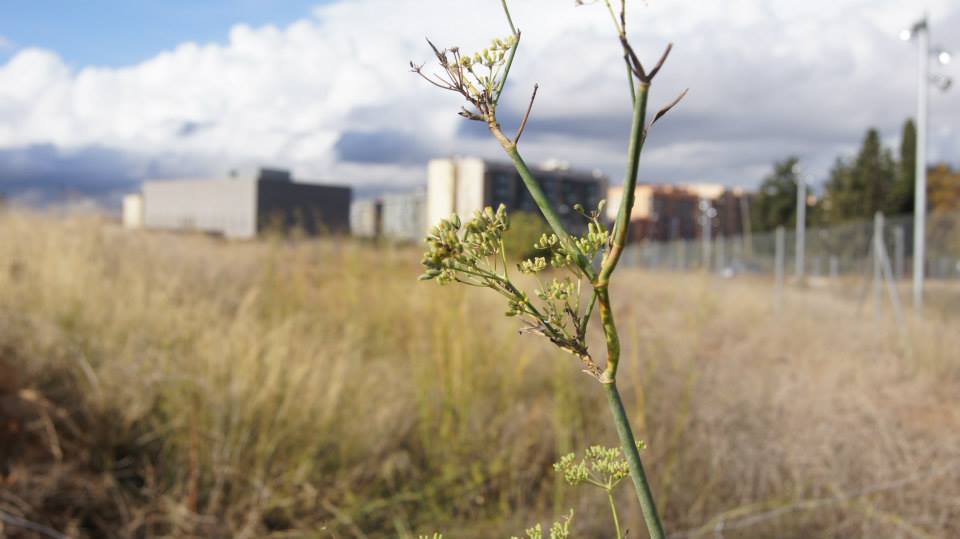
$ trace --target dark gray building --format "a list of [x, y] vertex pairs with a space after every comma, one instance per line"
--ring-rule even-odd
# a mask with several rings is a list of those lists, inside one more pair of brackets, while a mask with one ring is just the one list
[[296, 182], [286, 170], [261, 169], [252, 175], [236, 175], [226, 179], [158, 180], [144, 182], [142, 190], [141, 217], [124, 215], [127, 226], [136, 226], [138, 222], [147, 229], [194, 230], [219, 234], [232, 238], [251, 238], [268, 230], [288, 231], [296, 228], [310, 235], [325, 233], [337, 234], [349, 232], [349, 218], [352, 190], [348, 187]]

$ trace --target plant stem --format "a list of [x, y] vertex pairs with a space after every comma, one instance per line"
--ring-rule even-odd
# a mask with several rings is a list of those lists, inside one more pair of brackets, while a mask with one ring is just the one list
[[613, 232], [613, 239], [611, 249], [603, 263], [598, 280], [598, 284], [604, 285], [615, 268], [619, 260], [627, 240], [630, 215], [633, 209], [640, 156], [643, 146], [645, 137], [644, 133], [649, 83], [641, 82], [637, 90], [634, 106], [630, 140], [629, 144], [627, 170], [624, 180], [623, 193]]
[[614, 499], [612, 489], [607, 489], [608, 502], [611, 508], [612, 516], [615, 527], [616, 535], [616, 539], [623, 539], [623, 535], [621, 529]]
[[509, 142], [505, 144], [501, 141], [505, 151], [513, 162], [515, 167], [529, 192], [554, 232], [563, 244], [578, 254], [578, 264], [590, 280], [594, 280], [595, 272], [593, 267], [583, 254], [576, 243], [565, 229], [560, 218], [547, 198], [540, 185], [518, 151], [516, 145]]
[[637, 445], [621, 398], [615, 382], [603, 383], [605, 389], [623, 451], [629, 465], [631, 477], [635, 487], [649, 535], [651, 539], [665, 539], [665, 534], [642, 463]]
[[605, 284], [595, 286], [595, 292], [597, 297], [600, 319], [606, 342], [607, 354], [605, 369], [600, 380], [603, 383], [612, 383], [615, 381], [621, 352], [620, 342], [610, 301], [608, 286]]
[[507, 18], [510, 27], [513, 34], [515, 35], [518, 33], [511, 16], [507, 2], [507, 0], [501, 0], [502, 6]]
[[[624, 58], [630, 93], [632, 104], [636, 99], [636, 94], [634, 82], [634, 76], [629, 59], [625, 54]], [[604, 1], [609, 12], [618, 35], [622, 38], [626, 37], [625, 27], [621, 26], [610, 0], [604, 0]], [[625, 18], [625, 5], [621, 1], [621, 9], [624, 10], [624, 20]]]
[[511, 29], [512, 35], [517, 39], [510, 51], [501, 80], [495, 91], [494, 104], [499, 103], [500, 97], [503, 91], [513, 63], [519, 45], [520, 35], [515, 26], [513, 21], [507, 4], [507, 0], [502, 0], [502, 6]]

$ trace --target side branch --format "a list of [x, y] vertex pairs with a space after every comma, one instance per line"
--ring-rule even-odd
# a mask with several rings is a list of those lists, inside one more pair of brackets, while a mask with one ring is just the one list
[[593, 267], [576, 242], [566, 230], [560, 217], [555, 210], [530, 169], [520, 154], [515, 144], [504, 136], [498, 125], [491, 123], [490, 128], [495, 137], [499, 140], [505, 151], [512, 161], [524, 184], [553, 231], [561, 242], [577, 254], [577, 265], [591, 281], [597, 276]]
[[688, 93], [689, 89], [685, 89], [671, 102], [662, 108], [656, 113], [654, 117], [645, 131], [644, 136], [646, 136], [646, 134], [655, 123], [677, 105]]
[[620, 38], [621, 44], [628, 59], [628, 64], [634, 74], [643, 82], [650, 83], [650, 78], [645, 72], [641, 62], [627, 39], [626, 35], [621, 35]]
[[674, 44], [669, 43], [655, 66], [651, 71], [648, 78], [652, 81], [652, 80], [663, 66], [670, 53]]
[[523, 117], [520, 125], [518, 131], [513, 140], [513, 144], [517, 145], [524, 131], [530, 116], [532, 110], [539, 86], [539, 85], [535, 83], [528, 107]]

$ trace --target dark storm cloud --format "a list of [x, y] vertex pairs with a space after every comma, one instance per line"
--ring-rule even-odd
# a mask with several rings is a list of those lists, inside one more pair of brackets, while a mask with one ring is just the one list
[[103, 198], [120, 191], [130, 190], [136, 185], [137, 179], [132, 173], [132, 163], [123, 153], [103, 148], [90, 148], [64, 154], [51, 145], [36, 145], [22, 148], [0, 149], [0, 192], [13, 199], [22, 199], [42, 205], [64, 201], [77, 196]]
[[370, 132], [354, 131], [345, 131], [339, 138], [334, 147], [335, 152], [340, 160], [347, 162], [377, 164], [404, 164], [423, 163], [433, 155], [419, 143], [412, 134], [392, 130]]
[[145, 156], [103, 147], [87, 147], [75, 150], [65, 151], [48, 144], [43, 144], [16, 148], [0, 149], [0, 193], [9, 198], [40, 206], [62, 203], [79, 198], [90, 199], [104, 206], [114, 206], [122, 194], [138, 190], [141, 182], [147, 178], [169, 178], [187, 175], [202, 174], [209, 171], [198, 161], [185, 160], [180, 157]]

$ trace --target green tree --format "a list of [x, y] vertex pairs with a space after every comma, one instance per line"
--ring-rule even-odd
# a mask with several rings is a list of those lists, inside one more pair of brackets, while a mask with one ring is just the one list
[[949, 213], [960, 210], [960, 170], [954, 170], [946, 163], [941, 163], [929, 169], [928, 176], [929, 207], [935, 213]]
[[773, 164], [773, 171], [764, 178], [757, 194], [754, 199], [751, 214], [752, 225], [754, 230], [760, 232], [772, 230], [781, 225], [789, 225], [795, 223], [799, 159], [793, 155]]
[[896, 169], [896, 178], [892, 189], [887, 212], [894, 214], [908, 214], [914, 211], [915, 198], [916, 162], [916, 128], [912, 119], [907, 119], [903, 125], [901, 138], [899, 158]]
[[849, 164], [838, 158], [826, 186], [826, 214], [830, 221], [835, 222], [871, 218], [876, 211], [888, 211], [890, 198], [896, 175], [894, 159], [889, 149], [883, 148], [878, 131], [871, 127], [867, 132], [860, 150], [854, 161]]

